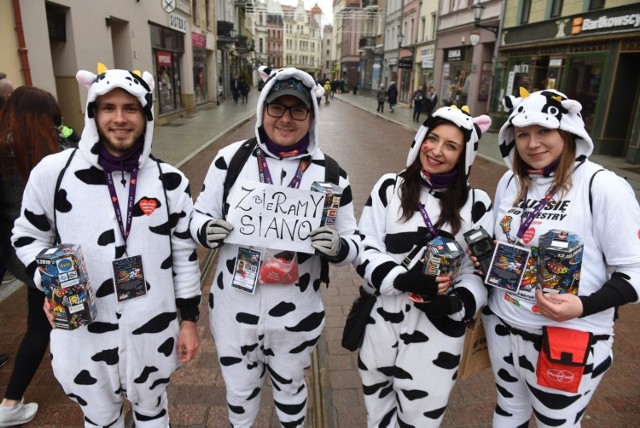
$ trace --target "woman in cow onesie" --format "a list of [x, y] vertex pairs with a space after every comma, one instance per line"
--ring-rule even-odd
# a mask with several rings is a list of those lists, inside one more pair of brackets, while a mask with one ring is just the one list
[[[522, 88], [518, 98], [511, 96], [504, 100], [505, 108], [514, 110], [499, 132], [500, 151], [510, 170], [504, 174], [497, 187], [494, 210], [496, 222], [492, 231], [499, 242], [511, 243], [532, 251], [518, 291], [510, 291], [492, 287], [483, 317], [497, 390], [497, 401], [493, 421], [493, 427], [525, 427], [533, 414], [539, 427], [578, 427], [597, 386], [612, 363], [613, 326], [616, 306], [637, 301], [640, 284], [640, 210], [631, 186], [623, 179], [588, 160], [593, 144], [580, 114], [581, 105], [555, 90], [544, 90], [530, 94]], [[568, 237], [570, 231], [583, 241], [581, 270], [570, 280], [577, 288], [561, 294], [547, 294], [538, 289], [543, 284], [536, 276], [539, 252], [539, 237], [554, 229]], [[544, 366], [546, 351], [540, 351], [541, 344], [549, 343], [554, 356], [562, 355], [564, 362], [585, 363], [581, 379], [572, 365]], [[549, 259], [539, 273], [548, 272], [544, 276], [546, 285], [561, 281], [562, 266]], [[564, 338], [571, 328], [571, 336], [588, 338], [581, 342]], [[543, 330], [547, 332], [546, 340], [542, 340]]]
[[[486, 290], [480, 278], [475, 275], [471, 261], [465, 255], [460, 274], [452, 283], [447, 276], [434, 277], [423, 273], [421, 259], [428, 241], [437, 236], [454, 238], [463, 248], [467, 248], [462, 234], [478, 224], [487, 226], [492, 223], [490, 198], [484, 191], [468, 187], [468, 178], [482, 132], [487, 130], [491, 122], [488, 116], [471, 117], [468, 113], [453, 106], [439, 109], [419, 128], [408, 155], [406, 169], [398, 174], [385, 174], [376, 183], [363, 210], [358, 230], [364, 235], [361, 252], [357, 259], [357, 271], [365, 278], [364, 288], [377, 297], [359, 354], [359, 370], [363, 385], [369, 427], [394, 426], [434, 427], [440, 425], [457, 375], [466, 329], [465, 320], [471, 319], [486, 300]], [[416, 303], [410, 297], [410, 292], [426, 296], [428, 303]]]
[[[36, 267], [35, 258], [42, 250], [59, 243], [79, 244], [83, 253], [97, 310], [97, 318], [90, 324], [69, 331], [55, 327], [51, 334], [50, 348], [54, 374], [68, 396], [80, 405], [85, 417], [85, 426], [124, 426], [123, 407], [125, 398], [131, 402], [136, 427], [168, 427], [169, 421], [166, 390], [170, 377], [180, 363], [192, 359], [198, 346], [196, 323], [200, 298], [199, 273], [195, 242], [189, 237], [188, 224], [193, 207], [187, 179], [180, 171], [150, 156], [154, 126], [152, 105], [153, 78], [150, 74], [120, 70], [108, 70], [100, 64], [98, 75], [82, 70], [77, 73], [77, 80], [89, 90], [85, 118], [85, 126], [78, 148], [47, 156], [32, 171], [24, 193], [21, 217], [15, 222], [12, 240], [18, 256], [33, 276], [36, 286], [42, 289], [40, 274]], [[134, 271], [136, 265], [143, 273], [143, 280], [136, 283], [136, 298], [116, 284], [114, 262], [132, 266], [118, 272]]]
[[[260, 393], [266, 373], [270, 377], [277, 414], [282, 425], [287, 427], [302, 426], [306, 417], [307, 395], [304, 373], [311, 363], [311, 355], [323, 329], [325, 314], [320, 291], [321, 253], [331, 262], [342, 265], [351, 263], [359, 249], [350, 183], [346, 172], [340, 169], [339, 186], [344, 188], [334, 227], [322, 226], [311, 233], [311, 244], [318, 252], [314, 254], [296, 253], [292, 262], [297, 265], [297, 279], [287, 277], [254, 283], [253, 291], [236, 287], [236, 283], [248, 284], [237, 271], [242, 260], [246, 273], [251, 265], [257, 269], [257, 258], [262, 259], [261, 279], [266, 269], [267, 248], [250, 247], [227, 243], [220, 247], [217, 269], [209, 298], [209, 319], [226, 387], [230, 423], [235, 427], [251, 427], [259, 411]], [[229, 195], [241, 187], [237, 184], [242, 179], [270, 184], [283, 188], [288, 186], [309, 190], [315, 181], [325, 181], [325, 156], [319, 147], [318, 130], [319, 113], [316, 88], [320, 88], [309, 74], [294, 68], [286, 68], [275, 71], [263, 67], [260, 71], [267, 80], [258, 100], [255, 133], [257, 145], [242, 167]], [[221, 149], [212, 163], [205, 179], [203, 189], [196, 202], [191, 227], [191, 234], [208, 248], [218, 247], [234, 226], [224, 219], [223, 185], [231, 159], [245, 141], [239, 141]], [[246, 254], [253, 254], [256, 258], [247, 261]]]

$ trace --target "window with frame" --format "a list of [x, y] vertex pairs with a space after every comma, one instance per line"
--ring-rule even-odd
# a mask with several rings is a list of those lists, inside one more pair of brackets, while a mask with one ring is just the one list
[[589, 3], [589, 11], [601, 9], [603, 9], [605, 5], [605, 0], [590, 0]]
[[555, 18], [561, 16], [562, 12], [563, 2], [563, 0], [551, 0], [551, 5], [550, 18]]
[[520, 16], [520, 24], [525, 24], [529, 23], [530, 14], [531, 8], [531, 4], [532, 0], [522, 0], [521, 7], [522, 5]]

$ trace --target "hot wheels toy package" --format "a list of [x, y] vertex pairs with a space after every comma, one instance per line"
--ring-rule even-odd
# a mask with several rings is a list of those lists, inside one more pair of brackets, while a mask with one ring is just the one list
[[36, 259], [44, 291], [49, 303], [50, 310], [55, 318], [54, 323], [56, 328], [71, 330], [87, 325], [95, 320], [97, 313], [94, 296], [90, 284], [85, 262], [80, 246], [76, 244], [61, 244], [54, 247], [42, 250]]

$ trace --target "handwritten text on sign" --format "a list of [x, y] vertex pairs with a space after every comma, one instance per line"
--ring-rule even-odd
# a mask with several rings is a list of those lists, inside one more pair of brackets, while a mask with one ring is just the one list
[[243, 245], [294, 251], [306, 253], [314, 253], [309, 236], [310, 232], [320, 226], [325, 197], [323, 194], [304, 190], [276, 186], [242, 179], [238, 179], [229, 196], [229, 210], [226, 220], [234, 225], [234, 229], [225, 240], [225, 242]]

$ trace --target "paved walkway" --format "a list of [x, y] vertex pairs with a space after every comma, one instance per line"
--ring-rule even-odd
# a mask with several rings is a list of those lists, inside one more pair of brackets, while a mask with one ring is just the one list
[[[317, 428], [364, 427], [365, 413], [354, 353], [348, 353], [339, 346], [339, 336], [343, 322], [360, 280], [352, 267], [332, 269], [332, 286], [324, 292], [327, 316], [326, 333], [319, 344], [310, 375], [310, 417], [308, 425]], [[608, 426], [629, 427], [640, 426], [640, 388], [637, 381], [640, 346], [635, 339], [635, 331], [640, 320], [640, 310], [636, 305], [622, 308], [622, 317], [616, 328], [616, 363], [606, 377], [590, 407], [583, 423], [585, 427]], [[229, 100], [218, 106], [207, 107], [156, 129], [153, 152], [158, 157], [179, 167], [198, 156], [201, 150], [254, 118], [258, 92], [252, 90], [248, 104], [235, 104]], [[215, 347], [208, 330], [205, 316], [198, 325], [203, 338], [202, 356], [197, 363], [188, 365], [174, 376], [170, 392], [174, 400], [171, 411], [175, 427], [226, 426], [226, 408], [212, 403], [224, 403], [223, 384], [215, 359]], [[488, 426], [495, 398], [490, 374], [487, 370], [471, 378], [457, 383], [443, 427]], [[67, 427], [82, 425], [76, 405], [66, 398], [52, 376], [48, 360], [46, 358], [27, 393], [27, 399], [41, 403], [41, 410], [30, 426], [50, 426]], [[3, 304], [0, 314], [0, 350], [14, 355], [25, 328], [25, 289], [15, 284], [0, 287], [0, 300]], [[595, 156], [595, 160], [608, 168], [628, 176], [637, 193], [640, 188], [640, 174], [624, 173], [631, 166], [616, 158]], [[496, 134], [487, 133], [482, 140], [480, 157], [504, 167], [497, 150]], [[347, 102], [375, 115], [376, 102], [374, 98], [337, 93], [335, 102]], [[411, 120], [412, 110], [401, 104], [393, 114], [387, 112], [379, 116], [411, 129], [416, 129], [418, 125]], [[274, 427], [273, 407], [267, 392], [263, 399], [261, 412], [255, 427]], [[0, 388], [5, 389], [13, 360], [0, 371]]]

